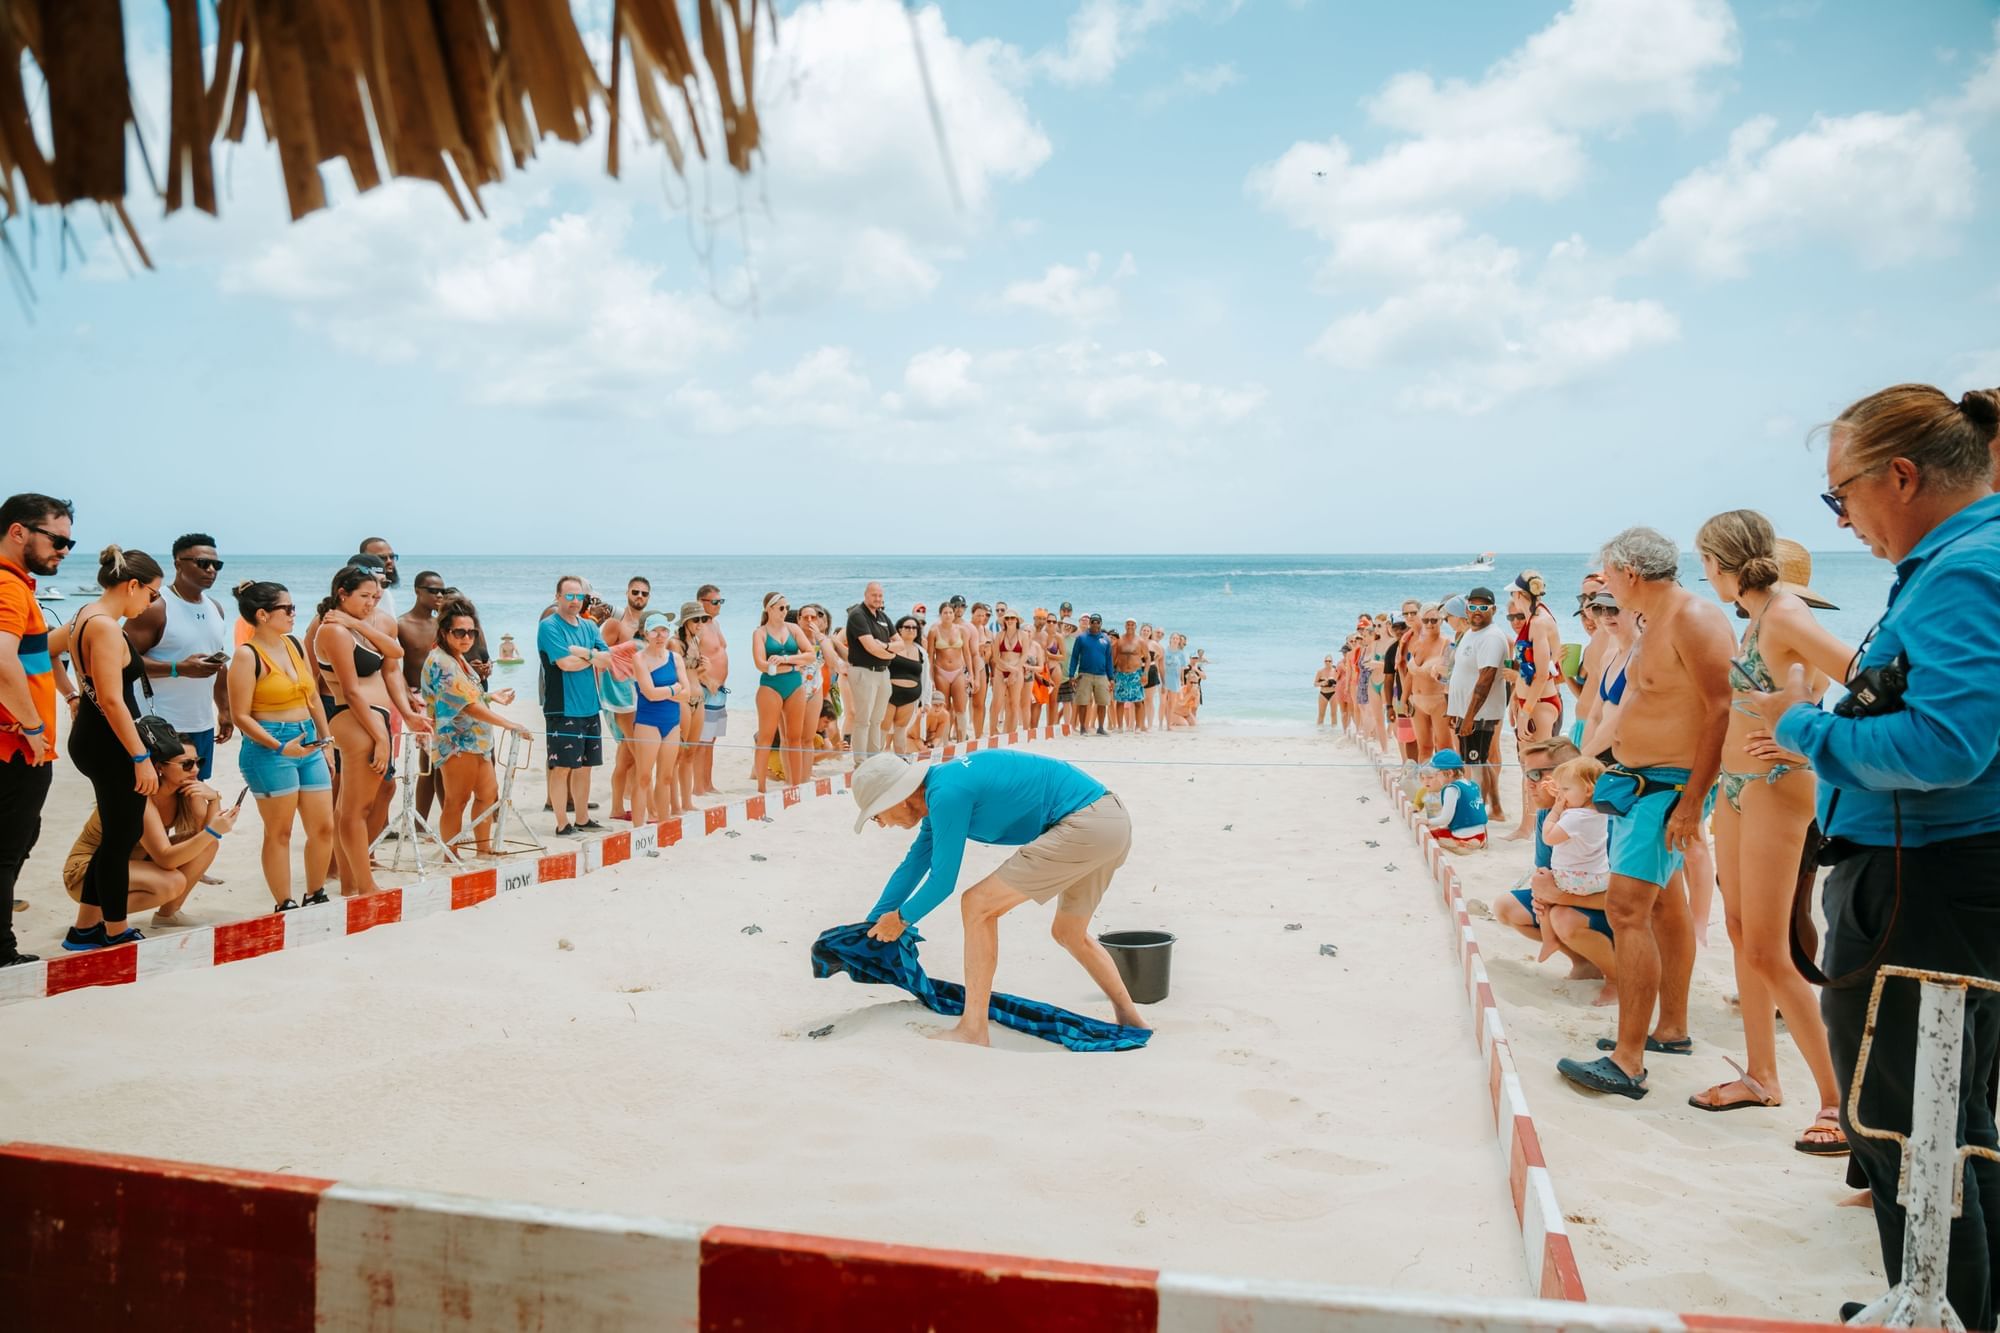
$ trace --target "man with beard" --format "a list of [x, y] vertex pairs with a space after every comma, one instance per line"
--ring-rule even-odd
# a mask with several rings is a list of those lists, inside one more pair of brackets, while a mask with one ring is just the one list
[[197, 776], [205, 783], [211, 778], [215, 745], [229, 742], [234, 731], [226, 690], [226, 667], [234, 646], [234, 617], [209, 593], [225, 564], [217, 555], [214, 538], [204, 533], [189, 533], [173, 542], [172, 581], [148, 610], [126, 623], [125, 630], [152, 686], [151, 711], [165, 719], [196, 752], [201, 764]]
[[377, 609], [393, 620], [398, 616], [393, 591], [398, 585], [397, 554], [388, 539], [380, 537], [369, 537], [359, 544], [358, 554], [371, 557], [380, 562], [383, 593]]
[[13, 927], [15, 883], [40, 831], [42, 809], [50, 788], [57, 737], [56, 688], [45, 623], [36, 595], [36, 578], [54, 577], [74, 541], [70, 534], [74, 510], [68, 502], [34, 492], [10, 496], [0, 507], [0, 967], [36, 962], [37, 956], [18, 952]]

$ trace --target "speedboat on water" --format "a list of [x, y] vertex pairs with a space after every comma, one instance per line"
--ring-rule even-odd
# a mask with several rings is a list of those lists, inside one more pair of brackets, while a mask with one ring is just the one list
[[1470, 562], [1470, 568], [1475, 571], [1489, 571], [1494, 568], [1496, 556], [1491, 551], [1479, 555]]
[[51, 602], [67, 600], [67, 596], [58, 588], [54, 587], [36, 589], [36, 597], [38, 602]]

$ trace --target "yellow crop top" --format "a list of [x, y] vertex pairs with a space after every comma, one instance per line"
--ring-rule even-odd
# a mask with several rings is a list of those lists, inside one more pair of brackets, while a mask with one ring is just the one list
[[286, 652], [292, 663], [292, 674], [277, 667], [254, 640], [245, 645], [256, 653], [262, 668], [256, 679], [251, 706], [252, 715], [280, 714], [308, 708], [312, 678], [299, 647], [286, 637]]

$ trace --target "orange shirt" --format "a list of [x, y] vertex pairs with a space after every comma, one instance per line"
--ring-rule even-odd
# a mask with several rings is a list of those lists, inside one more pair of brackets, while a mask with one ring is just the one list
[[[19, 566], [0, 559], [0, 631], [19, 638], [18, 652], [52, 759], [56, 751], [56, 692], [46, 622], [35, 594], [35, 579]], [[30, 744], [20, 732], [22, 722], [0, 705], [0, 763], [33, 753]]]

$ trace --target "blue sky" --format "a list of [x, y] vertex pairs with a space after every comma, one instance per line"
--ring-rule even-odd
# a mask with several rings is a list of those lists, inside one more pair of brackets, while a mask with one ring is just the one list
[[[959, 186], [955, 203], [924, 111], [904, 11], [892, 0], [789, 3], [765, 70], [766, 162], [748, 183], [711, 168], [674, 181], [657, 150], [628, 147], [623, 183], [601, 177], [602, 145], [556, 146], [487, 197], [488, 221], [461, 224], [432, 186], [400, 183], [355, 199], [330, 166], [336, 207], [291, 227], [267, 148], [224, 149], [224, 220], [134, 208], [160, 272], [131, 279], [83, 215], [89, 262], [58, 273], [43, 222], [34, 321], [0, 306], [0, 383], [9, 485], [74, 496], [85, 540], [143, 544], [202, 527], [239, 552], [346, 550], [365, 528], [429, 551], [1008, 552], [1578, 550], [1635, 521], [1683, 538], [1717, 509], [1754, 506], [1812, 547], [1846, 549], [1815, 497], [1824, 480], [1806, 432], [1860, 394], [1908, 378], [1960, 389], [2000, 384], [2000, 247], [1993, 244], [2000, 82], [1993, 3], [1419, 3], [1133, 0], [927, 6], [917, 12]], [[159, 125], [165, 76], [157, 38], [135, 34], [134, 89]]]

